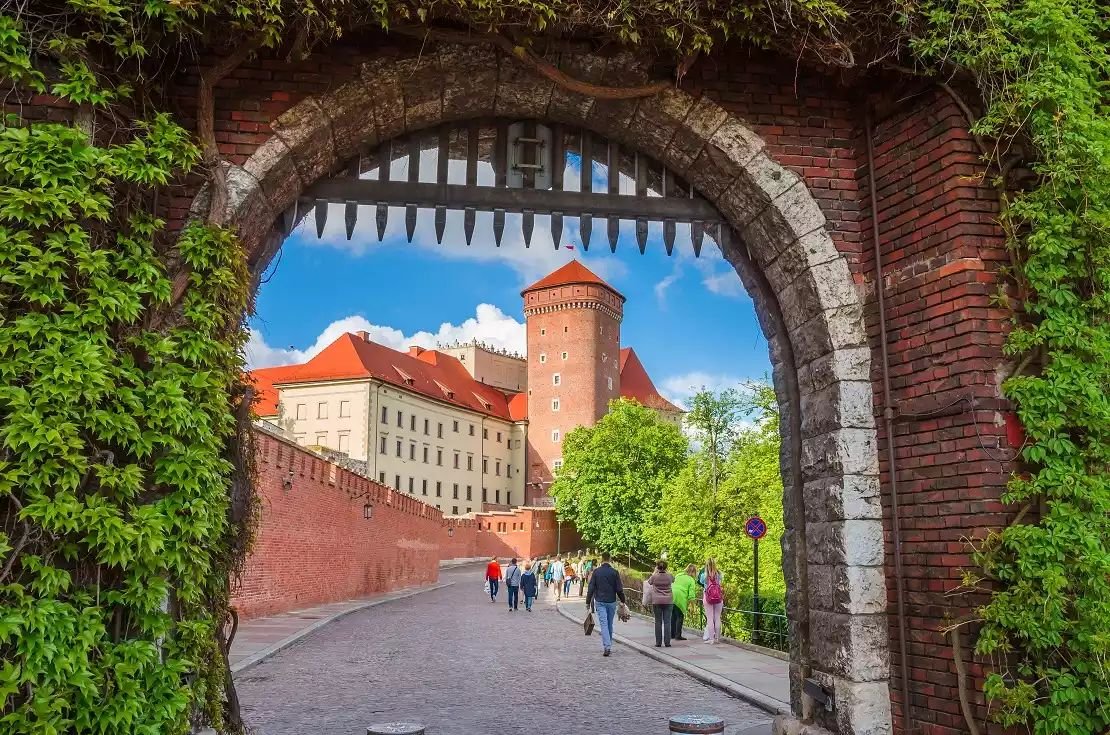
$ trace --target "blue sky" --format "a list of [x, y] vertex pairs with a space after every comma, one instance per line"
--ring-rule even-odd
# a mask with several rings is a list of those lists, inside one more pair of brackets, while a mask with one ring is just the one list
[[344, 235], [342, 205], [333, 205], [323, 237], [317, 239], [313, 222], [303, 223], [285, 242], [259, 293], [247, 358], [252, 367], [303, 361], [346, 331], [366, 329], [375, 340], [397, 348], [473, 338], [523, 352], [524, 336], [520, 289], [575, 257], [626, 296], [621, 345], [635, 347], [660, 391], [681, 403], [696, 387], [722, 388], [747, 378], [762, 378], [770, 371], [766, 342], [755, 319], [754, 307], [731, 266], [708, 237], [700, 258], [694, 259], [687, 230], [680, 226], [673, 256], [666, 256], [659, 227], [652, 227], [645, 256], [638, 253], [632, 221], [623, 222], [616, 255], [609, 252], [605, 222], [595, 219], [589, 252], [583, 251], [576, 218], [566, 218], [561, 244], [574, 244], [574, 250], [553, 248], [547, 217], [537, 216], [531, 247], [525, 248], [518, 215], [508, 215], [501, 248], [493, 245], [492, 215], [479, 213], [472, 246], [464, 244], [461, 212], [449, 212], [444, 244], [436, 244], [431, 210], [420, 212], [413, 244], [405, 241], [403, 209], [392, 209], [384, 242], [377, 242], [373, 208], [361, 206], [358, 226], [350, 242]]

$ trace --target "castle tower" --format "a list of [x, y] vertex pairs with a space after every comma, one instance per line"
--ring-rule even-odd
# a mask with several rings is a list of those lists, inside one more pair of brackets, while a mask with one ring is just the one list
[[563, 440], [568, 432], [579, 426], [593, 426], [607, 411], [609, 402], [620, 395], [620, 325], [625, 297], [575, 259], [522, 291], [527, 334], [528, 392], [528, 429], [526, 497], [528, 503], [543, 502], [555, 471], [561, 464]]

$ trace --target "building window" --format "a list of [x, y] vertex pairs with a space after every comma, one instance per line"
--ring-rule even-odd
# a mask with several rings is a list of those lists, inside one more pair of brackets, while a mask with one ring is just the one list
[[349, 452], [349, 432], [339, 432], [338, 437], [338, 450], [341, 452]]
[[557, 386], [561, 385], [561, 377], [559, 373], [555, 373], [554, 375], [553, 373], [553, 385]]
[[443, 462], [442, 461], [442, 456], [443, 452], [442, 449], [437, 449], [437, 457], [436, 462], [437, 466], [442, 466]]
[[381, 411], [381, 423], [386, 424], [388, 423], [388, 409], [386, 406], [382, 406]]
[[457, 506], [452, 506], [452, 515], [458, 515], [458, 506], [456, 505]]
[[325, 402], [318, 402], [318, 419], [328, 419], [328, 404]]
[[540, 331], [541, 336], [543, 336], [546, 334], [546, 330], [545, 328], [541, 328]]
[[551, 404], [551, 409], [556, 412], [560, 410], [560, 399], [554, 397]]
[[500, 491], [499, 489], [495, 491], [495, 499], [496, 503], [500, 504], [501, 501], [500, 496]]
[[472, 487], [471, 485], [467, 485], [466, 490], [466, 500], [470, 501], [471, 499], [472, 501]]
[[410, 418], [410, 430], [415, 432], [416, 428], [416, 419], [415, 415], [411, 415]]
[[507, 464], [506, 467], [506, 474], [507, 478], [512, 476], [511, 468], [511, 464]]
[[430, 425], [430, 421], [427, 419], [424, 420], [423, 432], [425, 435], [429, 435]]
[[397, 412], [397, 428], [403, 428], [403, 414], [399, 409]]
[[437, 480], [436, 485], [436, 497], [441, 497], [442, 493], [442, 482]]
[[316, 434], [316, 446], [327, 446], [328, 440], [328, 432], [320, 432]]
[[502, 432], [498, 431], [496, 434], [496, 441], [499, 443], [503, 442], [502, 441]]
[[500, 460], [496, 460], [495, 463], [495, 474], [500, 477], [501, 464]]
[[437, 430], [437, 437], [439, 438], [443, 438], [443, 425], [442, 423], [438, 423]]
[[429, 448], [425, 446], [422, 452], [422, 459], [423, 463], [427, 464], [429, 456]]
[[402, 441], [398, 439], [396, 442], [395, 452], [397, 457], [402, 457]]
[[569, 330], [568, 326], [564, 326], [564, 333], [567, 333]]
[[488, 502], [488, 489], [484, 487], [482, 489], [482, 499], [483, 503]]
[[510, 505], [512, 504], [511, 497], [511, 491], [506, 491], [506, 504]]
[[306, 442], [306, 435], [302, 433], [298, 434], [294, 434], [294, 438], [298, 445], [304, 446]]
[[568, 359], [568, 352], [565, 351], [561, 353], [561, 357], [564, 361]]
[[557, 429], [552, 430], [551, 437], [553, 443], [558, 443], [560, 440], [560, 431]]
[[411, 460], [415, 460], [416, 446], [414, 443], [410, 444], [409, 459]]
[[460, 467], [460, 455], [457, 451], [454, 455], [453, 464], [454, 468], [457, 469]]
[[555, 459], [552, 464], [553, 470], [556, 471], [560, 470], [563, 464], [563, 459]]
[[472, 455], [468, 455], [467, 460], [467, 470], [472, 472], [473, 468], [473, 459], [474, 459]]
[[613, 390], [613, 379], [610, 375], [610, 377], [607, 377], [607, 386], [609, 390]]
[[459, 497], [459, 487], [458, 483], [454, 483], [453, 486], [453, 499], [458, 499]]
[[339, 416], [342, 418], [346, 418], [350, 417], [350, 401], [344, 401], [339, 402]]
[[469, 435], [474, 437], [475, 433], [475, 427], [472, 423], [469, 426]]
[[423, 478], [422, 483], [422, 494], [425, 496], [429, 495], [428, 494], [428, 480]]
[[546, 355], [542, 352], [539, 357], [539, 360], [541, 364], [546, 362]]
[[296, 404], [296, 411], [295, 415], [297, 420], [307, 420], [307, 408], [306, 404]]
[[488, 458], [483, 458], [482, 463], [482, 470], [483, 474], [488, 474]]
[[459, 423], [457, 420], [453, 421], [453, 431], [456, 433], [460, 432], [459, 431]]
[[380, 484], [385, 484], [385, 472], [383, 471], [382, 470], [379, 474], [378, 480]]
[[387, 453], [387, 439], [383, 436], [380, 440], [380, 453], [384, 455]]
[[397, 474], [396, 476], [395, 474], [395, 479], [394, 488], [400, 490], [401, 486], [401, 478], [399, 474]]
[[483, 427], [483, 439], [484, 439], [488, 440], [489, 436], [488, 431], [488, 429]]
[[413, 495], [414, 489], [414, 478], [410, 476], [408, 479], [408, 493]]

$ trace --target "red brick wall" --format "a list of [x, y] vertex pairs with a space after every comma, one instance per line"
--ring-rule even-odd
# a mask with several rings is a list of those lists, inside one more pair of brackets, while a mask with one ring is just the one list
[[[257, 435], [258, 490], [261, 516], [254, 545], [241, 580], [234, 588], [233, 604], [245, 618], [432, 583], [438, 579], [439, 541], [446, 536], [441, 512], [434, 508], [345, 470], [297, 446], [259, 431]], [[364, 519], [364, 504], [371, 503], [374, 517]]]
[[454, 532], [440, 543], [440, 559], [455, 559], [493, 556], [525, 559], [553, 555], [559, 550], [565, 552], [582, 548], [581, 538], [571, 524], [564, 523], [560, 533], [553, 509], [519, 508], [513, 511], [475, 514], [474, 518], [446, 519], [448, 525]]

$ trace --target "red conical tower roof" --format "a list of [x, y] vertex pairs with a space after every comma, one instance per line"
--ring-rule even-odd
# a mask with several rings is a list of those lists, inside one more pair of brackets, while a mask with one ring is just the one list
[[521, 293], [521, 297], [530, 292], [547, 288], [573, 284], [594, 284], [603, 286], [617, 295], [624, 301], [623, 295], [577, 260], [572, 260], [526, 288]]

